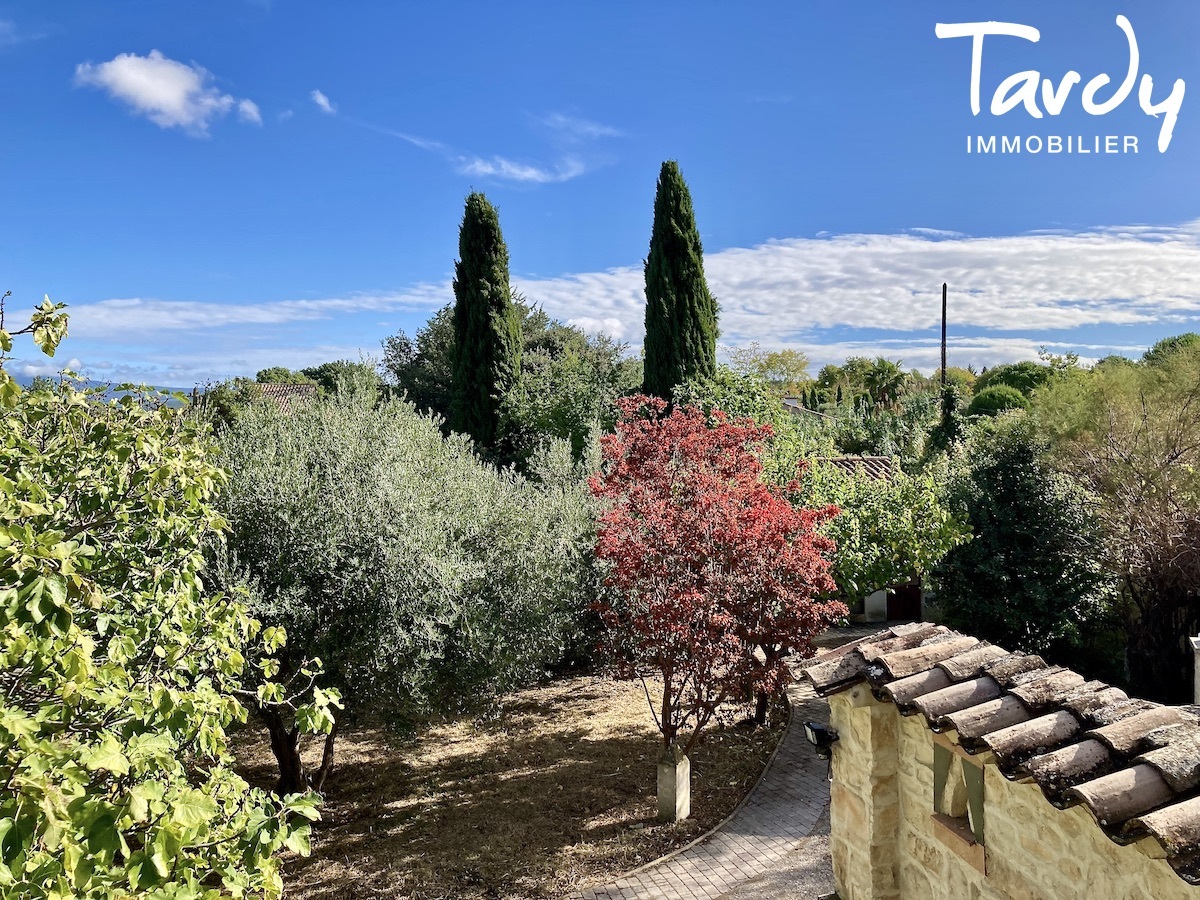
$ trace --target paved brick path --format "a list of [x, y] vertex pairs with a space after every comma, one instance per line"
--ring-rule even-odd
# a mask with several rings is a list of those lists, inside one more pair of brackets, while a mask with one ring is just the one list
[[827, 721], [828, 707], [805, 682], [789, 688], [792, 711], [791, 724], [768, 770], [749, 799], [715, 834], [675, 855], [624, 877], [616, 882], [575, 895], [578, 900], [712, 900], [779, 865], [819, 823], [829, 802], [827, 763], [817, 757], [805, 738], [802, 723], [807, 720]]

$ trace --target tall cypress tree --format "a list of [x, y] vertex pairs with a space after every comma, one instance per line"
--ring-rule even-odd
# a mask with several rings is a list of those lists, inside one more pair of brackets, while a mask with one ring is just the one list
[[715, 375], [718, 307], [706, 284], [703, 269], [702, 248], [689, 191], [675, 160], [663, 162], [657, 185], [650, 250], [645, 263], [645, 288], [646, 300], [644, 356], [644, 391], [669, 400], [674, 387], [692, 378]]
[[499, 408], [504, 396], [519, 376], [521, 349], [521, 316], [512, 301], [509, 279], [508, 254], [501, 230], [497, 211], [481, 193], [473, 192], [467, 198], [459, 238], [459, 259], [456, 263], [453, 286], [456, 299], [453, 318], [455, 339], [452, 365], [451, 428], [472, 436], [481, 448], [490, 449], [495, 446], [499, 429]]

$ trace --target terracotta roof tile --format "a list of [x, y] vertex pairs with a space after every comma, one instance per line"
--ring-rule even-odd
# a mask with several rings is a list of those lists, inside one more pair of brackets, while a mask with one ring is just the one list
[[943, 671], [936, 667], [890, 683], [883, 690], [901, 709], [902, 713], [912, 711], [907, 709], [915, 698], [935, 692], [951, 684], [951, 678]]
[[1180, 724], [1184, 721], [1183, 714], [1175, 707], [1156, 707], [1119, 720], [1088, 732], [1088, 736], [1101, 740], [1118, 756], [1132, 756], [1142, 750], [1147, 733], [1162, 726]]
[[938, 667], [954, 680], [958, 681], [968, 679], [972, 679], [980, 675], [987, 664], [995, 661], [999, 658], [1011, 656], [1008, 652], [997, 646], [984, 643], [974, 648], [938, 663]]
[[1114, 757], [1106, 745], [1096, 739], [1086, 739], [1045, 754], [1034, 756], [1023, 764], [1022, 770], [1036, 781], [1050, 800], [1057, 806], [1065, 805], [1064, 792], [1070, 788], [1108, 773], [1114, 768]]
[[318, 386], [314, 383], [257, 383], [253, 385], [263, 397], [273, 402], [284, 412], [288, 412], [296, 408], [299, 403], [311, 402], [318, 397]]
[[1153, 766], [1163, 777], [1175, 794], [1184, 794], [1200, 786], [1200, 727], [1193, 723], [1166, 727], [1147, 735], [1147, 742], [1155, 748], [1139, 756], [1139, 761]]
[[1169, 854], [1195, 854], [1200, 842], [1200, 796], [1165, 807], [1143, 816], [1132, 824], [1136, 827], [1144, 829], [1157, 838]]
[[912, 705], [932, 723], [943, 716], [998, 698], [1004, 692], [999, 684], [989, 676], [982, 677], [953, 684], [916, 698]]
[[1036, 710], [1049, 708], [1073, 693], [1075, 689], [1084, 684], [1085, 678], [1069, 670], [1059, 670], [1043, 676], [1031, 678], [1012, 687], [1010, 692], [1021, 700], [1030, 708]]
[[876, 456], [840, 456], [818, 458], [814, 461], [820, 464], [832, 466], [852, 475], [859, 474], [882, 480], [890, 479], [898, 469], [894, 457]]
[[944, 730], [952, 730], [956, 731], [963, 746], [972, 752], [986, 748], [982, 741], [988, 734], [1029, 720], [1031, 715], [1027, 707], [1017, 698], [1011, 695], [1005, 695], [999, 698], [944, 716], [939, 722]]
[[806, 665], [806, 675], [823, 696], [869, 681], [878, 697], [894, 702], [903, 714], [921, 713], [934, 731], [948, 732], [969, 753], [992, 751], [1005, 777], [1031, 779], [1056, 807], [1082, 803], [1111, 838], [1126, 842], [1147, 834], [1157, 840], [1174, 871], [1190, 883], [1200, 884], [1200, 708], [1168, 707], [1128, 696], [1122, 690], [1048, 663], [1039, 656], [1011, 652], [926, 622], [892, 628], [816, 657]]
[[1070, 711], [1059, 710], [983, 735], [981, 741], [994, 753], [1003, 768], [1012, 768], [1032, 756], [1045, 753], [1073, 739], [1082, 730], [1079, 721]]
[[878, 662], [892, 680], [928, 670], [940, 662], [971, 648], [979, 643], [975, 638], [947, 634], [937, 636], [914, 648], [889, 653], [879, 658]]
[[1161, 806], [1172, 799], [1173, 794], [1168, 784], [1154, 768], [1148, 765], [1140, 764], [1129, 768], [1124, 768], [1084, 783], [1066, 792], [1069, 798], [1078, 799], [1084, 803], [1103, 827], [1110, 830], [1115, 830], [1128, 820]]

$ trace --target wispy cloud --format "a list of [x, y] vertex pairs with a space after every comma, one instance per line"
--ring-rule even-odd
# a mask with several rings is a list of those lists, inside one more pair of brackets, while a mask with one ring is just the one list
[[[1200, 317], [1200, 222], [1169, 227], [1127, 226], [985, 238], [913, 233], [836, 235], [770, 241], [753, 247], [725, 249], [705, 256], [709, 282], [721, 305], [722, 342], [738, 346], [755, 340], [768, 347], [794, 346], [819, 363], [881, 353], [928, 371], [937, 365], [942, 280], [948, 281], [952, 355], [963, 363], [986, 364], [1035, 357], [1040, 345], [1077, 352], [1086, 358], [1141, 350], [1133, 334], [1196, 330]], [[380, 314], [399, 312], [426, 316], [453, 298], [450, 283], [437, 281], [394, 292], [250, 304], [123, 299], [72, 306], [72, 337], [96, 346], [127, 347], [130, 333], [138, 335], [139, 346], [122, 351], [131, 364], [140, 360], [166, 366], [174, 356], [193, 352], [199, 357], [216, 344], [227, 350], [209, 368], [227, 374], [241, 373], [230, 361], [252, 351], [235, 350], [236, 342], [255, 343], [264, 360], [274, 352], [256, 344], [275, 339], [293, 322], [291, 333], [325, 334], [325, 329], [304, 324], [331, 321], [361, 329], [367, 345], [376, 344]], [[513, 279], [516, 287], [551, 315], [638, 345], [643, 335], [644, 302], [642, 266], [630, 265], [605, 271]]]
[[589, 120], [556, 112], [537, 117], [534, 120], [556, 134], [560, 139], [573, 143], [609, 138], [619, 138], [625, 135], [617, 128]]
[[289, 300], [252, 304], [161, 300], [149, 298], [130, 298], [112, 299], [74, 306], [70, 309], [71, 335], [88, 340], [111, 340], [135, 332], [147, 340], [174, 332], [206, 333], [237, 326], [270, 326], [298, 322], [310, 322], [367, 312], [424, 310], [438, 307], [452, 294], [446, 284], [418, 284], [405, 291], [381, 294], [352, 294], [345, 297], [307, 300]]
[[495, 156], [488, 159], [477, 157], [459, 157], [459, 170], [461, 174], [539, 184], [563, 182], [579, 176], [586, 171], [586, 167], [580, 160], [570, 157], [562, 159], [552, 167], [546, 167], [516, 162], [499, 156]]
[[163, 128], [177, 127], [194, 136], [206, 136], [211, 122], [224, 116], [236, 105], [241, 121], [261, 123], [258, 107], [250, 100], [239, 100], [213, 87], [211, 74], [200, 65], [183, 63], [167, 58], [158, 50], [152, 50], [147, 57], [128, 52], [101, 64], [81, 63], [76, 67], [75, 78], [76, 85], [103, 88], [113, 99], [123, 102], [133, 111]]
[[311, 91], [312, 101], [325, 113], [336, 116], [347, 123], [379, 134], [395, 138], [417, 148], [442, 156], [460, 175], [530, 184], [548, 184], [564, 182], [586, 173], [591, 168], [582, 156], [583, 145], [601, 138], [622, 136], [617, 129], [588, 120], [556, 113], [534, 118], [534, 122], [550, 131], [557, 158], [550, 163], [515, 159], [502, 155], [486, 156], [458, 149], [439, 141], [341, 114], [335, 104], [321, 91]]
[[0, 49], [7, 48], [46, 37], [46, 32], [33, 31], [20, 27], [13, 20], [0, 19]]
[[355, 125], [380, 134], [396, 138], [424, 150], [435, 151], [448, 154], [449, 150], [442, 143], [403, 132], [347, 117], [346, 120]]
[[310, 97], [320, 110], [326, 114], [333, 115], [337, 114], [337, 108], [323, 92], [317, 89], [313, 89], [310, 94]]

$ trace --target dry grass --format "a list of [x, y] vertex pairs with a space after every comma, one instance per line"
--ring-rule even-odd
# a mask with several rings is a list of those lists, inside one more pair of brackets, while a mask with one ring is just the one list
[[[754, 783], [779, 738], [786, 713], [782, 706], [772, 709], [772, 726], [754, 731], [735, 726], [716, 727], [693, 749], [693, 819], [675, 826], [655, 823], [655, 765], [661, 746], [640, 685], [579, 676], [506, 697], [501, 716], [489, 722], [458, 721], [432, 726], [413, 741], [401, 741], [381, 730], [361, 730], [338, 738], [338, 764], [328, 784], [322, 822], [315, 827], [312, 857], [287, 859], [284, 872], [289, 896], [315, 900], [338, 898], [386, 898], [488, 900], [559, 897], [583, 886], [604, 882], [690, 841], [725, 817]], [[248, 734], [238, 749], [248, 777], [259, 784], [272, 781], [272, 760], [266, 742]]]

